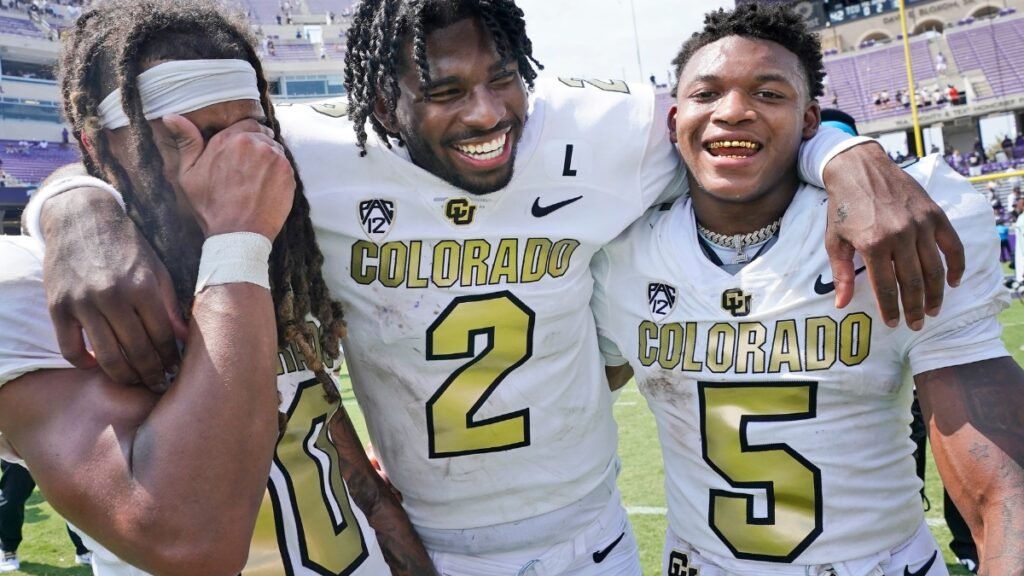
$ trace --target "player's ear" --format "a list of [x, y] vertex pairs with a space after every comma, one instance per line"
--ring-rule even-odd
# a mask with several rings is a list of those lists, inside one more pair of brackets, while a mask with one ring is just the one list
[[669, 139], [673, 144], [677, 144], [676, 122], [676, 118], [678, 107], [675, 103], [670, 108], [667, 115], [667, 126], [669, 133]]
[[375, 98], [373, 114], [374, 118], [382, 125], [389, 134], [397, 135], [398, 131], [394, 116], [388, 109], [386, 102], [381, 96]]
[[87, 131], [83, 131], [81, 134], [82, 145], [86, 153], [89, 157], [95, 164], [99, 164], [99, 160], [93, 143]]
[[820, 106], [816, 99], [812, 99], [805, 110], [803, 118], [803, 123], [802, 136], [803, 140], [809, 140], [816, 134], [820, 126], [821, 120], [821, 111]]

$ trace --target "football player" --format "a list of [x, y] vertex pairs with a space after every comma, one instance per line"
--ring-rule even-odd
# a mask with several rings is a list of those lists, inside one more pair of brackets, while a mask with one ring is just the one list
[[[832, 574], [840, 576], [947, 574], [946, 566], [924, 519], [908, 427], [913, 384], [903, 374], [911, 371], [927, 419], [940, 474], [978, 539], [983, 574], [1020, 574], [1024, 569], [1024, 489], [1021, 394], [1024, 374], [1002, 345], [997, 314], [1007, 305], [988, 202], [935, 154], [908, 169], [949, 216], [965, 244], [968, 267], [961, 286], [947, 292], [941, 313], [919, 329], [886, 326], [877, 312], [865, 276], [859, 275], [852, 303], [842, 310], [834, 306], [835, 283], [825, 250], [827, 199], [822, 189], [797, 181], [797, 151], [819, 128], [823, 70], [819, 41], [796, 12], [782, 5], [750, 4], [708, 15], [703, 30], [685, 43], [677, 57], [678, 95], [670, 116], [674, 140], [689, 170], [691, 196], [651, 211], [594, 258], [594, 312], [608, 363], [630, 366], [657, 422], [665, 464], [669, 522], [664, 572], [672, 576], [697, 575]], [[629, 370], [615, 373], [622, 384]]]
[[[324, 286], [301, 183], [283, 147], [247, 24], [208, 3], [176, 0], [119, 1], [104, 3], [83, 15], [64, 39], [60, 77], [66, 117], [84, 151], [88, 173], [117, 183], [132, 219], [170, 271], [168, 283], [191, 319], [178, 376], [163, 395], [115, 384], [99, 370], [73, 369], [61, 356], [49, 317], [42, 282], [42, 255], [30, 238], [4, 240], [0, 255], [0, 293], [5, 303], [0, 318], [0, 426], [9, 456], [24, 458], [53, 506], [112, 552], [96, 548], [96, 574], [140, 574], [117, 558], [157, 574], [225, 574], [300, 575], [337, 574], [373, 576], [390, 573], [373, 528], [379, 528], [394, 574], [434, 574], [400, 506], [371, 467], [339, 401], [337, 386], [327, 372], [340, 361], [338, 338], [344, 330], [340, 307]], [[98, 350], [106, 333], [89, 333]]]
[[[349, 365], [374, 446], [439, 570], [452, 576], [486, 574], [638, 574], [636, 545], [616, 489], [616, 432], [589, 303], [592, 281], [588, 266], [592, 255], [660, 197], [679, 193], [685, 178], [648, 88], [615, 81], [567, 79], [538, 82], [521, 10], [510, 0], [371, 0], [358, 5], [348, 35], [347, 69], [348, 117], [342, 103], [282, 106], [276, 111], [305, 183], [330, 290], [344, 302], [352, 339], [345, 342]], [[828, 163], [830, 181], [861, 240], [869, 239], [889, 320], [898, 321], [893, 263], [894, 229], [923, 239], [896, 258], [907, 278], [908, 318], [924, 316], [925, 284], [929, 309], [941, 300], [942, 266], [934, 240], [940, 237], [950, 256], [951, 276], [958, 275], [959, 247], [939, 210], [905, 185], [904, 177], [872, 143], [847, 150]], [[80, 203], [111, 205], [104, 192], [56, 196], [44, 216], [47, 233], [65, 234], [81, 225]], [[86, 248], [58, 240], [48, 273], [53, 292], [70, 295], [76, 253]], [[894, 191], [910, 210], [884, 210], [884, 224], [863, 233], [878, 207], [859, 187], [866, 171], [897, 184], [873, 190], [882, 200]], [[67, 300], [77, 319], [85, 309], [132, 334], [149, 334], [146, 324], [85, 298]], [[107, 265], [83, 271], [90, 286], [101, 278], [123, 288], [119, 300], [145, 306], [148, 299], [109, 272], [124, 269], [117, 254]], [[821, 185], [821, 170], [834, 151], [828, 138], [808, 145], [806, 177]], [[161, 368], [158, 356], [131, 353], [112, 359], [115, 364]], [[123, 241], [122, 232], [107, 226], [89, 242]]]

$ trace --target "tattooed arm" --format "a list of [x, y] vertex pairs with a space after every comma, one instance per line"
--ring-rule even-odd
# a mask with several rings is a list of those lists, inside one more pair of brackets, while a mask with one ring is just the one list
[[436, 576], [436, 571], [426, 551], [395, 494], [372, 466], [344, 407], [340, 405], [330, 421], [330, 434], [339, 458], [340, 468], [353, 500], [365, 515], [370, 525], [374, 529], [380, 547], [393, 576]]
[[994, 575], [1024, 574], [1024, 408], [1024, 372], [1011, 357], [1005, 357], [925, 372], [915, 377], [922, 408], [929, 424], [934, 456], [945, 486], [969, 525], [978, 546], [981, 574]]

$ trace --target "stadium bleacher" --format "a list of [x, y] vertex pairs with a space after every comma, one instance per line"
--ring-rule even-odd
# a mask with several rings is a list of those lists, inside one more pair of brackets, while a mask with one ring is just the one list
[[1008, 20], [995, 19], [976, 23], [947, 32], [946, 37], [958, 68], [963, 72], [980, 71], [991, 88], [991, 94], [978, 95], [980, 99], [1003, 97], [1024, 91], [1024, 73], [1020, 68], [1020, 62], [1024, 61], [1024, 19], [1016, 18]]
[[77, 147], [70, 144], [66, 146], [56, 142], [48, 142], [45, 149], [40, 148], [37, 142], [30, 142], [27, 147], [17, 140], [0, 140], [0, 158], [3, 169], [6, 173], [26, 185], [37, 185], [57, 168], [67, 164], [79, 161], [81, 157]]
[[276, 22], [276, 16], [281, 13], [280, 2], [277, 0], [246, 0], [245, 4], [249, 9], [250, 19], [253, 23], [264, 24], [271, 24]]
[[0, 16], [0, 34], [10, 34], [41, 38], [47, 37], [31, 20], [24, 18], [18, 18], [6, 16]]
[[[902, 44], [883, 47], [824, 60], [829, 80], [826, 101], [834, 91], [838, 98], [838, 108], [848, 111], [860, 121], [896, 116], [908, 113], [902, 106], [875, 107], [869, 97], [884, 90], [893, 98], [898, 90], [906, 90], [907, 85]], [[934, 84], [937, 80], [937, 74], [927, 39], [911, 40], [911, 54], [915, 80], [920, 86]]]

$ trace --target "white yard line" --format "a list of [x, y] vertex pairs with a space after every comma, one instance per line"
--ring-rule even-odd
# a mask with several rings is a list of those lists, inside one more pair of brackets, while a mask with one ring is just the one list
[[659, 515], [663, 516], [667, 514], [667, 509], [663, 507], [633, 506], [627, 506], [626, 510], [629, 515]]

